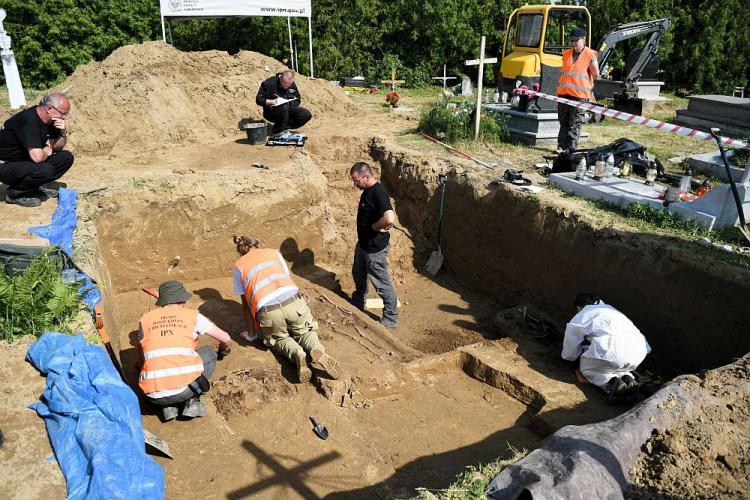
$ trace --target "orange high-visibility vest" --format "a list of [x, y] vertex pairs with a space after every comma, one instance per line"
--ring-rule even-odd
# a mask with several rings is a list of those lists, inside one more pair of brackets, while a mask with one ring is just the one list
[[199, 341], [192, 336], [196, 326], [198, 311], [188, 309], [172, 304], [146, 313], [140, 320], [143, 336], [141, 343], [144, 361], [139, 378], [139, 385], [145, 394], [184, 387], [188, 385], [203, 373], [203, 362], [196, 350]]
[[562, 96], [566, 95], [584, 99], [591, 99], [591, 90], [594, 84], [589, 75], [588, 70], [591, 61], [597, 57], [597, 52], [585, 46], [574, 63], [573, 60], [573, 48], [566, 50], [563, 54], [563, 62], [557, 88], [557, 95]]
[[282, 256], [278, 251], [271, 249], [252, 249], [238, 260], [235, 265], [240, 271], [245, 290], [244, 295], [254, 318], [258, 305], [264, 297], [285, 286], [296, 286], [281, 262]]

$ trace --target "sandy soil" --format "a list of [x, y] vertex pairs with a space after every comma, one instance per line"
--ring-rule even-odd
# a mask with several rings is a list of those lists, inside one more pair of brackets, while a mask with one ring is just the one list
[[644, 446], [643, 451], [629, 472], [635, 484], [628, 497], [637, 498], [747, 498], [750, 487], [750, 358], [745, 357], [730, 369], [721, 371], [709, 371], [688, 378], [680, 384], [693, 393], [710, 397], [711, 404], [705, 404], [697, 414], [683, 414], [676, 424], [662, 432], [655, 433]]
[[63, 498], [65, 494], [65, 480], [56, 461], [48, 439], [43, 421], [27, 405], [37, 401], [45, 386], [46, 379], [24, 360], [28, 344], [34, 338], [21, 340], [14, 344], [10, 344], [0, 341], [0, 389], [0, 428], [6, 441], [0, 452], [0, 497], [8, 499], [53, 498]]
[[[304, 150], [249, 146], [235, 124], [243, 117], [260, 117], [254, 98], [258, 82], [282, 68], [278, 62], [254, 53], [181, 53], [159, 42], [121, 48], [104, 61], [83, 66], [61, 85], [73, 98], [71, 145], [78, 157], [65, 182], [81, 192], [77, 257], [104, 285], [110, 331], [120, 346], [122, 363], [134, 379], [133, 329], [139, 316], [154, 306], [139, 287], [155, 287], [164, 279], [181, 279], [195, 294], [191, 303], [234, 335], [241, 327], [239, 306], [231, 291], [231, 266], [236, 258], [230, 237], [239, 233], [262, 235], [263, 242], [283, 250], [321, 326], [321, 337], [347, 374], [337, 383], [320, 377], [316, 386], [293, 384], [292, 368], [261, 347], [242, 344], [219, 366], [209, 400], [209, 415], [202, 420], [160, 423], [152, 408], [144, 406], [144, 425], [170, 443], [176, 460], [159, 459], [166, 471], [167, 496], [313, 498], [326, 495], [343, 498], [398, 497], [411, 495], [415, 486], [443, 488], [468, 464], [511, 455], [506, 446], [534, 447], [543, 436], [529, 424], [534, 411], [502, 390], [480, 382], [462, 370], [455, 348], [498, 337], [492, 325], [495, 313], [519, 302], [500, 303], [445, 272], [430, 280], [416, 271], [434, 244], [434, 229], [413, 235], [399, 224], [392, 233], [391, 270], [402, 303], [400, 328], [393, 333], [380, 329], [374, 321], [379, 311], [363, 314], [352, 310], [343, 297], [353, 287], [348, 269], [353, 251], [354, 219], [359, 194], [346, 175], [352, 162], [369, 157], [373, 137], [397, 142], [396, 134], [415, 125], [414, 113], [390, 113], [353, 103], [340, 88], [299, 75], [297, 83], [315, 118], [304, 130], [310, 137]], [[65, 483], [53, 461], [40, 419], [22, 406], [40, 395], [44, 381], [23, 359], [25, 347], [0, 344], [0, 374], [4, 375], [2, 397], [8, 399], [0, 426], [10, 438], [0, 453], [0, 473], [12, 479], [1, 486], [0, 497], [62, 497]], [[571, 392], [588, 394], [593, 406], [579, 409], [578, 423], [611, 417], [601, 393], [578, 388], [554, 352], [502, 342], [498, 348], [528, 356], [515, 370], [564, 382]], [[428, 147], [418, 153], [425, 177], [446, 169], [470, 178], [480, 192], [494, 175], [465, 160], [447, 159], [444, 151]], [[4, 236], [19, 236], [30, 226], [47, 223], [55, 205], [46, 202], [39, 210], [0, 205]], [[309, 416], [317, 416], [331, 430], [331, 439], [322, 442], [312, 435]], [[408, 213], [410, 200], [424, 200], [434, 193], [414, 190], [400, 198], [397, 213]], [[726, 448], [723, 464], [746, 472], [747, 458]], [[720, 420], [713, 419], [747, 437], [746, 419]], [[748, 415], [738, 398], [731, 415]], [[270, 166], [268, 171], [250, 167], [256, 161]], [[577, 209], [564, 200], [561, 212]], [[291, 236], [293, 248], [283, 247]]]

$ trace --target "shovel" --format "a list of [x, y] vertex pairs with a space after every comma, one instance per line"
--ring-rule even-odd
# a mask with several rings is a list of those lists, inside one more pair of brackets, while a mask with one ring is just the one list
[[743, 235], [750, 241], [750, 230], [747, 225], [744, 214], [742, 201], [740, 199], [734, 178], [728, 163], [726, 157], [722, 142], [720, 137], [718, 128], [711, 128], [710, 132], [712, 136], [717, 142], [730, 184], [734, 199], [737, 209], [740, 223], [739, 228]]
[[[114, 366], [124, 383], [129, 385], [121, 366], [111, 345], [111, 341], [104, 324], [103, 317], [100, 304], [95, 304], [94, 309], [96, 327], [100, 337]], [[171, 459], [173, 458], [170, 451], [168, 443], [149, 431], [143, 428], [144, 442], [146, 446], [156, 450]]]
[[309, 417], [313, 425], [313, 431], [320, 439], [325, 440], [329, 437], [329, 433], [326, 427], [321, 424], [316, 417]]
[[432, 276], [436, 275], [442, 266], [444, 259], [441, 248], [442, 232], [442, 222], [444, 203], [444, 199], [447, 181], [447, 177], [441, 173], [439, 176], [440, 189], [441, 189], [438, 227], [437, 250], [432, 252], [425, 266], [424, 271]]

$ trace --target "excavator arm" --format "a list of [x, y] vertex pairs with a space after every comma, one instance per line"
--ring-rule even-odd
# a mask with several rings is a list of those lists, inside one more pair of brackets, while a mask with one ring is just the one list
[[605, 78], [608, 74], [607, 62], [614, 52], [617, 43], [640, 36], [651, 35], [647, 43], [646, 43], [637, 60], [623, 79], [623, 93], [627, 96], [632, 98], [636, 97], [638, 92], [637, 83], [643, 75], [643, 71], [648, 65], [656, 57], [659, 43], [664, 34], [671, 25], [671, 20], [667, 18], [655, 20], [620, 24], [613, 27], [603, 38], [598, 47], [600, 71]]

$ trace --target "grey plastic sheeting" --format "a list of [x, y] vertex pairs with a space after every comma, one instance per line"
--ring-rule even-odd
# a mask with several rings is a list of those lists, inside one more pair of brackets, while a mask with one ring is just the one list
[[692, 408], [699, 408], [707, 398], [690, 394], [678, 385], [685, 375], [672, 381], [652, 396], [624, 414], [604, 422], [582, 426], [567, 426], [554, 433], [543, 446], [502, 471], [488, 486], [486, 492], [490, 498], [503, 499], [530, 498], [542, 500], [551, 499], [621, 499], [629, 485], [628, 470], [654, 429], [664, 430], [679, 417], [679, 412], [663, 409], [658, 406], [670, 398], [669, 406], [677, 405], [690, 412]]

